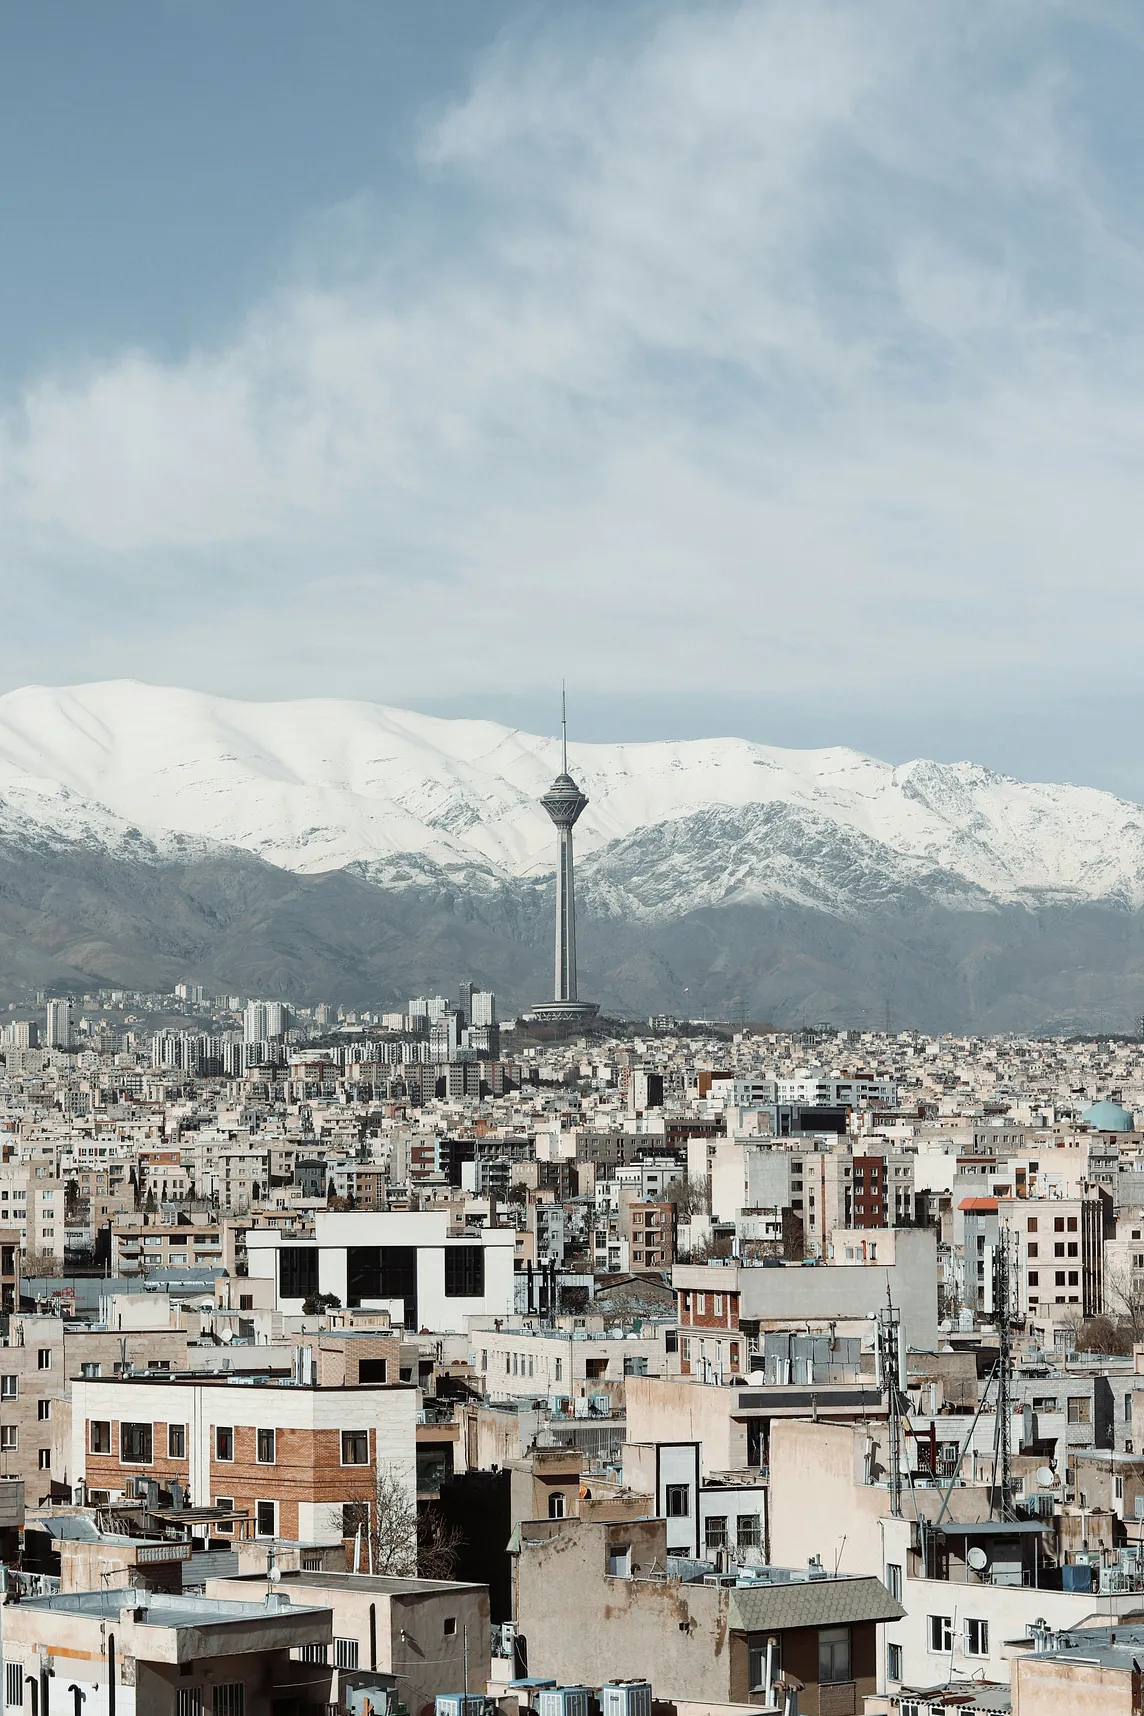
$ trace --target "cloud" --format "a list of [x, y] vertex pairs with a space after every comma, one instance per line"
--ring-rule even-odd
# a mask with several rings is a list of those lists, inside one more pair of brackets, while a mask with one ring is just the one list
[[[545, 686], [574, 657], [584, 686], [635, 693], [698, 685], [778, 694], [968, 698], [990, 677], [1055, 702], [1062, 677], [1101, 671], [1106, 628], [1077, 623], [1078, 588], [1090, 615], [1114, 610], [1121, 647], [1141, 644], [1141, 264], [1131, 199], [1102, 132], [1101, 67], [1141, 51], [1116, 16], [1058, 6], [844, 5], [801, 2], [561, 10], [506, 36], [476, 68], [467, 99], [427, 122], [415, 142], [416, 212], [396, 223], [363, 197], [312, 232], [296, 272], [222, 346], [166, 363], [141, 350], [112, 355], [88, 372], [42, 375], [4, 408], [0, 430], [0, 543], [9, 566], [51, 605], [57, 660], [241, 691], [343, 690], [412, 701], [490, 685]], [[10, 672], [39, 649], [17, 629], [7, 643]]]

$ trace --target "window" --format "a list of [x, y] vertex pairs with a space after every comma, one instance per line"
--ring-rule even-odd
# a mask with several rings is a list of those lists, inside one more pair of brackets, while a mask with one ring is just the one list
[[485, 1291], [484, 1246], [446, 1246], [444, 1257], [444, 1292], [446, 1297], [482, 1297]]
[[1038, 1245], [1034, 1242], [1027, 1245], [1027, 1256], [1031, 1259], [1037, 1258], [1039, 1254], [1038, 1251]]
[[18, 1397], [18, 1378], [15, 1374], [0, 1376], [0, 1399], [14, 1399]]
[[727, 1543], [727, 1516], [709, 1516], [705, 1522], [705, 1547], [708, 1554], [726, 1547]]
[[50, 1470], [51, 1466], [51, 1452], [50, 1448], [42, 1448], [38, 1450], [38, 1469], [42, 1471]]
[[341, 1435], [341, 1461], [343, 1465], [369, 1465], [369, 1436], [367, 1431], [343, 1431]]
[[942, 1615], [929, 1615], [928, 1620], [928, 1639], [930, 1652], [947, 1653], [953, 1651], [953, 1630], [951, 1617]]
[[275, 1464], [276, 1435], [274, 1430], [259, 1428], [256, 1433], [256, 1463]]
[[457, 1618], [454, 1616], [446, 1616], [443, 1622], [443, 1634], [446, 1636], [455, 1636], [457, 1632]]
[[258, 1500], [255, 1505], [256, 1513], [256, 1536], [261, 1537], [273, 1537], [277, 1535], [276, 1503], [271, 1500]]
[[100, 1454], [111, 1454], [111, 1425], [109, 1421], [89, 1421], [89, 1445], [91, 1453]]
[[387, 1380], [387, 1373], [388, 1361], [384, 1358], [367, 1358], [359, 1360], [358, 1373], [358, 1384], [385, 1384]]
[[902, 1568], [900, 1564], [887, 1564], [885, 1584], [890, 1596], [900, 1602], [902, 1594]]
[[46, 1399], [37, 1400], [37, 1420], [42, 1422], [50, 1420], [51, 1416], [51, 1401]]
[[819, 1684], [834, 1684], [850, 1682], [851, 1676], [850, 1629], [846, 1627], [819, 1630]]
[[887, 1648], [887, 1678], [891, 1681], [900, 1682], [902, 1678], [903, 1666], [903, 1648], [900, 1644], [888, 1643]]
[[665, 1490], [665, 1516], [671, 1518], [690, 1517], [690, 1486], [685, 1484], [667, 1484]]
[[738, 1515], [736, 1521], [736, 1545], [740, 1553], [761, 1548], [761, 1519], [759, 1514], [749, 1514], [747, 1515]]
[[1064, 1218], [1058, 1217], [1054, 1219], [1054, 1232], [1063, 1232], [1065, 1228]]
[[552, 1491], [548, 1499], [548, 1517], [554, 1519], [562, 1519], [566, 1516], [565, 1497], [562, 1491]]
[[1068, 1401], [1067, 1419], [1069, 1424], [1089, 1424], [1091, 1420], [1091, 1401], [1086, 1397], [1070, 1397]]
[[120, 1439], [121, 1445], [120, 1456], [121, 1462], [150, 1463], [153, 1457], [152, 1423], [134, 1423], [122, 1422], [120, 1428]]
[[[234, 1499], [230, 1497], [216, 1496], [214, 1505], [216, 1509], [225, 1513], [233, 1513], [234, 1507]], [[215, 1529], [220, 1533], [230, 1534], [233, 1530], [233, 1522], [228, 1521], [216, 1523]]]
[[1038, 1231], [1038, 1218], [1034, 1217], [1028, 1219], [1027, 1224], [1027, 1231], [1031, 1233]]
[[174, 1716], [203, 1716], [203, 1696], [202, 1689], [197, 1687], [176, 1688]]
[[1126, 1420], [1131, 1421], [1132, 1415], [1132, 1393], [1126, 1393], [1123, 1398], [1124, 1402], [1124, 1416]]
[[554, 1380], [558, 1382], [562, 1381], [562, 1361], [559, 1357], [555, 1359]]
[[239, 1311], [248, 1311], [253, 1309], [253, 1294], [240, 1294], [239, 1299]]
[[168, 1443], [168, 1458], [181, 1460], [186, 1457], [186, 1427], [181, 1424], [169, 1424], [167, 1437]]
[[282, 1298], [308, 1298], [318, 1293], [318, 1253], [316, 1247], [283, 1246], [279, 1250], [279, 1293]]
[[989, 1655], [989, 1629], [987, 1620], [969, 1618], [965, 1623], [965, 1651], [968, 1656], [983, 1657]]
[[48, 1348], [46, 1349], [38, 1349], [37, 1356], [37, 1366], [38, 1370], [42, 1371], [50, 1369], [52, 1364], [52, 1350]]
[[81, 1377], [88, 1379], [92, 1379], [99, 1378], [101, 1374], [101, 1365], [97, 1362], [89, 1362], [81, 1363], [80, 1369]]
[[1028, 1286], [1035, 1287], [1039, 1286], [1039, 1271], [1030, 1271], [1028, 1275]]
[[352, 1538], [360, 1532], [367, 1532], [369, 1528], [369, 1504], [365, 1502], [353, 1502], [342, 1504], [342, 1538]]
[[244, 1683], [240, 1682], [219, 1683], [212, 1688], [213, 1702], [213, 1716], [244, 1716]]
[[334, 1637], [333, 1641], [334, 1655], [334, 1666], [340, 1669], [354, 1670], [358, 1669], [359, 1653], [359, 1645], [356, 1639]]
[[630, 1545], [608, 1545], [606, 1574], [613, 1577], [626, 1578], [630, 1577], [631, 1569], [631, 1556]]
[[767, 1685], [767, 1659], [769, 1650], [772, 1677], [777, 1677], [781, 1672], [781, 1640], [776, 1636], [771, 1636], [769, 1640], [761, 1635], [753, 1635], [749, 1642], [748, 1653], [749, 1684], [751, 1691], [765, 1690]]
[[23, 1664], [16, 1662], [10, 1662], [5, 1665], [5, 1704], [12, 1707], [23, 1707]]

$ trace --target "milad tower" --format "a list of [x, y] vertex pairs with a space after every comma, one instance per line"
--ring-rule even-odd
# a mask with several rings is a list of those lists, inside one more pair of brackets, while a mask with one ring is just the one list
[[587, 1024], [596, 1016], [599, 1004], [578, 1000], [577, 980], [573, 827], [589, 801], [568, 773], [566, 703], [562, 690], [562, 771], [540, 801], [557, 830], [555, 961], [554, 1000], [534, 1005], [530, 1013], [541, 1022], [561, 1024]]

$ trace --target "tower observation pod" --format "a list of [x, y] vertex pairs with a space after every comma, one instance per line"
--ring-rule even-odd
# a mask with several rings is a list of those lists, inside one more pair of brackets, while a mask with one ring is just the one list
[[562, 691], [562, 770], [540, 801], [557, 830], [556, 904], [554, 1000], [535, 1004], [530, 1011], [540, 1022], [562, 1024], [587, 1024], [597, 1015], [598, 1004], [578, 999], [577, 976], [573, 827], [588, 803], [587, 797], [568, 773], [566, 705]]

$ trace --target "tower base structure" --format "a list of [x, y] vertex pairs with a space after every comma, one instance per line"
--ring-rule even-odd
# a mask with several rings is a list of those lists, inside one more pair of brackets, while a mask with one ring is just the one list
[[574, 1000], [555, 1000], [534, 1004], [529, 1010], [529, 1017], [543, 1024], [590, 1025], [599, 1013], [599, 1005], [593, 1002]]

